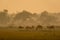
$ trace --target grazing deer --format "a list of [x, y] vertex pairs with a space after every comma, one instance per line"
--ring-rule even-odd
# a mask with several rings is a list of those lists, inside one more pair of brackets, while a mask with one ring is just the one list
[[53, 24], [52, 26], [48, 26], [46, 27], [50, 30], [54, 29], [54, 28]]
[[42, 28], [42, 26], [41, 25], [37, 25], [36, 30], [41, 30]]
[[34, 26], [31, 27], [27, 26], [24, 28], [27, 30], [33, 30], [34, 28]]
[[24, 27], [23, 26], [19, 26], [19, 29], [24, 29]]

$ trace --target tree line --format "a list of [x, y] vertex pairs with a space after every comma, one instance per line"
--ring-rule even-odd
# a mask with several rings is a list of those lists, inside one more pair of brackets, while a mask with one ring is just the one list
[[[40, 25], [45, 26], [49, 26], [53, 25], [56, 26], [60, 26], [60, 21], [58, 20], [60, 20], [59, 16], [60, 18], [60, 13], [50, 13], [46, 11], [41, 12], [40, 14], [28, 12], [29, 11], [24, 10], [21, 12], [17, 12], [16, 15], [11, 15], [13, 14], [9, 15], [8, 13], [8, 10], [6, 9], [2, 10], [4, 11], [0, 11], [0, 26], [6, 27], [7, 26], [17, 26], [15, 27], [21, 26], [33, 26], [31, 25], [35, 26]], [[27, 27], [27, 28], [28, 28], [29, 27]]]

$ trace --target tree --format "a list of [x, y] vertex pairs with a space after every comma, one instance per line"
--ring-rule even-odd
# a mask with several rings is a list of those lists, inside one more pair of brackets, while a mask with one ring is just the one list
[[[14, 21], [16, 25], [26, 25], [29, 24], [30, 20], [32, 20], [31, 17], [32, 15], [33, 14], [27, 11], [23, 10], [23, 11], [16, 14], [14, 18]], [[26, 24], [26, 23], [27, 23], [28, 24]]]
[[47, 25], [51, 25], [55, 23], [57, 18], [53, 15], [49, 15], [51, 14], [46, 11], [45, 11], [41, 13], [40, 20], [41, 24], [47, 26]]
[[26, 20], [26, 19], [31, 17], [32, 15], [33, 14], [24, 10], [21, 12], [17, 13], [15, 17], [14, 16], [14, 20]]
[[3, 25], [1, 26], [8, 24], [10, 20], [10, 18], [8, 14], [8, 10], [4, 10], [3, 12], [0, 12], [0, 26]]

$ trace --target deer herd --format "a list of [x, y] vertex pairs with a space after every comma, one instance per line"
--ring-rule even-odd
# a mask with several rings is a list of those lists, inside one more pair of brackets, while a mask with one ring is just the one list
[[[30, 26], [32, 27], [28, 26], [24, 27], [22, 26], [17, 27], [20, 29], [31, 30], [42, 30], [44, 27], [40, 25], [35, 26], [37, 27], [33, 26]], [[56, 27], [52, 25], [50, 26], [46, 26], [46, 28], [50, 30], [55, 28]]]

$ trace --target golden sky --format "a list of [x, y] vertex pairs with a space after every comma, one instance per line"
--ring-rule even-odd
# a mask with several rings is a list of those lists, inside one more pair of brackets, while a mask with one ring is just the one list
[[39, 13], [45, 10], [46, 10], [50, 12], [60, 12], [60, 0], [0, 0], [0, 11], [4, 9], [8, 9], [10, 13], [11, 12], [16, 12], [24, 10], [28, 10], [27, 11]]

